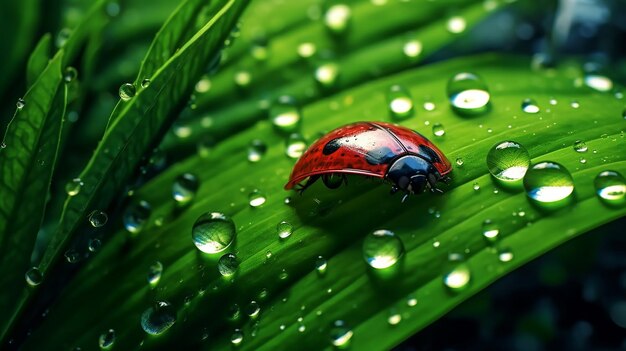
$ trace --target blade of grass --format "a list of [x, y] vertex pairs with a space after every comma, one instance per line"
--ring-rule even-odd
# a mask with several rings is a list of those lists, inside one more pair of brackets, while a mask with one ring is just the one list
[[35, 48], [31, 54], [28, 61], [26, 75], [27, 86], [32, 86], [39, 76], [45, 70], [48, 65], [50, 59], [51, 51], [51, 34], [45, 34], [40, 40]]

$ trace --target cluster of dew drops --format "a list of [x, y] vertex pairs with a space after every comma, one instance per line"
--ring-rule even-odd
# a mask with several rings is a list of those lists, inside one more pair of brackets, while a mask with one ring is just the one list
[[[504, 188], [523, 187], [532, 202], [541, 207], [551, 208], [566, 205], [574, 192], [574, 181], [569, 171], [561, 164], [551, 161], [542, 161], [532, 165], [529, 153], [523, 145], [516, 141], [506, 140], [493, 145], [486, 157], [486, 165], [494, 180]], [[234, 252], [226, 252], [235, 240], [237, 228], [232, 218], [218, 211], [201, 214], [193, 225], [191, 233], [192, 242], [199, 251], [211, 255], [220, 255], [217, 264], [218, 273], [227, 278], [235, 275], [239, 266], [239, 259]], [[454, 75], [449, 79], [446, 91], [451, 109], [460, 116], [473, 116], [487, 114], [491, 107], [488, 85], [476, 73], [462, 72]], [[269, 106], [269, 119], [275, 129], [286, 136], [285, 155], [296, 160], [306, 150], [307, 142], [299, 132], [302, 120], [301, 112], [295, 97], [285, 95]], [[405, 253], [403, 241], [390, 230], [380, 229], [369, 233], [363, 241], [362, 252], [366, 264], [374, 270], [387, 270], [393, 268]], [[594, 184], [597, 197], [608, 206], [621, 206], [625, 203], [626, 180], [618, 171], [604, 170], [596, 176]], [[177, 310], [168, 301], [157, 301], [142, 313], [140, 323], [145, 333], [158, 336], [176, 323]], [[411, 92], [403, 85], [391, 85], [386, 93], [389, 115], [395, 122], [415, 117], [416, 110]], [[472, 273], [462, 253], [451, 253], [447, 255], [450, 264], [443, 275], [443, 284], [452, 293], [468, 288]], [[200, 186], [199, 178], [191, 173], [183, 173], [172, 182], [172, 196], [177, 205], [182, 209], [192, 202]], [[147, 223], [152, 213], [150, 204], [142, 200], [131, 203], [124, 212], [122, 218], [125, 229], [132, 235], [139, 233]], [[500, 262], [510, 262], [514, 256], [510, 248], [497, 245], [501, 237], [499, 224], [490, 218], [482, 221], [481, 234], [488, 245], [492, 246]], [[327, 29], [333, 34], [342, 34], [347, 30], [351, 16], [350, 6], [338, 4], [328, 8], [323, 17]], [[340, 72], [340, 65], [332, 60], [318, 65], [313, 76], [321, 88], [332, 88], [337, 82]], [[347, 347], [354, 333], [344, 320], [335, 320], [330, 327], [330, 343], [337, 347]], [[596, 74], [587, 74], [581, 83], [601, 92], [611, 92], [613, 85], [609, 78]], [[263, 140], [255, 139], [248, 144], [247, 157], [249, 162], [256, 163], [262, 159], [268, 148]], [[422, 43], [414, 38], [408, 38], [402, 48], [402, 52], [409, 60], [419, 57], [423, 51]], [[152, 288], [157, 286], [164, 270], [163, 264], [157, 260], [147, 268], [146, 281]], [[105, 226], [109, 216], [101, 210], [95, 210], [88, 215], [88, 222], [95, 228]], [[267, 40], [258, 40], [251, 50], [252, 57], [261, 61], [268, 58]], [[119, 97], [124, 102], [130, 101], [138, 92], [134, 83], [123, 83], [119, 89]], [[276, 224], [276, 234], [280, 240], [287, 240], [294, 231], [294, 226], [285, 220]], [[314, 56], [318, 49], [314, 43], [304, 42], [297, 46], [297, 54], [305, 60]], [[521, 111], [526, 114], [538, 114], [542, 110], [534, 99], [528, 98], [520, 102]], [[115, 330], [109, 329], [100, 335], [98, 342], [102, 349], [110, 349], [115, 341]], [[38, 267], [33, 267], [24, 274], [28, 285], [35, 286], [41, 283], [43, 276]], [[464, 32], [466, 24], [462, 17], [451, 17], [447, 23], [447, 30], [452, 33]], [[268, 200], [262, 191], [255, 189], [249, 193], [249, 204], [252, 208], [261, 206]], [[68, 196], [77, 196], [85, 184], [80, 178], [74, 178], [65, 186]], [[238, 71], [234, 78], [235, 84], [243, 88], [251, 83], [253, 77], [249, 71]], [[322, 256], [317, 256], [314, 266], [319, 275], [325, 275], [329, 262]], [[243, 309], [253, 320], [259, 315], [261, 307], [255, 300]], [[393, 307], [386, 321], [392, 326], [401, 322], [403, 314]], [[447, 131], [441, 123], [436, 122], [431, 124], [434, 138], [443, 138]], [[210, 80], [205, 76], [196, 84], [195, 91], [202, 94], [210, 89]], [[589, 149], [583, 140], [573, 142], [573, 151], [584, 155]], [[236, 329], [230, 338], [233, 345], [242, 344], [244, 337], [242, 330]], [[63, 79], [68, 83], [76, 79], [77, 71], [68, 66]], [[102, 243], [97, 237], [89, 240], [88, 251], [97, 251]], [[174, 126], [175, 135], [183, 137], [190, 134], [189, 128]], [[426, 111], [434, 111], [438, 106], [426, 98], [421, 107]], [[77, 262], [78, 253], [70, 249], [65, 255], [68, 262]], [[197, 147], [200, 157], [209, 154], [209, 147], [200, 142]], [[408, 295], [405, 306], [412, 307], [418, 305], [415, 295]], [[231, 307], [231, 318], [238, 318], [241, 309], [236, 304]], [[149, 88], [151, 81], [147, 77], [138, 84], [142, 90]], [[16, 105], [19, 112], [26, 107], [26, 101], [20, 97]], [[304, 332], [306, 328], [300, 316], [296, 327], [299, 332]], [[455, 160], [456, 167], [462, 168], [466, 162], [460, 157]], [[579, 101], [569, 101], [570, 108], [580, 109]], [[373, 5], [384, 5], [387, 0], [372, 0]], [[432, 241], [433, 249], [442, 245], [437, 238]], [[521, 209], [513, 215], [523, 217], [526, 213]], [[212, 120], [202, 120], [202, 125], [211, 126]], [[163, 218], [157, 218], [154, 225], [163, 225]], [[559, 101], [551, 98], [549, 104], [554, 107]], [[479, 191], [481, 186], [475, 182], [472, 189]], [[615, 92], [616, 99], [624, 98], [620, 92]], [[441, 216], [438, 211], [428, 209], [437, 217]], [[581, 155], [580, 162], [585, 165], [587, 159]], [[269, 250], [265, 257], [269, 259], [273, 256]], [[288, 273], [282, 272], [281, 277], [286, 278]], [[626, 120], [626, 109], [621, 116]]]

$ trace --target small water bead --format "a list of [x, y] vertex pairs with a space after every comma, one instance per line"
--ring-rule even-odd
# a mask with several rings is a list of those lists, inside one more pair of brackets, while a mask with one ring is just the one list
[[476, 182], [472, 184], [474, 185], [472, 186], [474, 191], [479, 191], [480, 189], [480, 184]]
[[436, 105], [432, 102], [426, 101], [428, 102], [424, 102], [423, 106], [424, 110], [429, 111], [434, 111], [436, 109]]
[[490, 173], [499, 181], [508, 182], [516, 182], [522, 179], [525, 175], [530, 164], [530, 156], [527, 150], [520, 144], [514, 141], [504, 141], [493, 146], [488, 153], [486, 162]]
[[258, 139], [253, 139], [248, 147], [248, 151], [247, 155], [250, 162], [256, 162], [260, 161], [267, 150], [267, 146], [263, 141]]
[[103, 226], [107, 223], [108, 219], [108, 215], [104, 212], [99, 210], [94, 210], [88, 215], [88, 219], [90, 223], [94, 228], [98, 228]]
[[288, 96], [281, 96], [275, 104], [271, 106], [269, 112], [270, 120], [276, 130], [285, 133], [289, 133], [297, 131], [300, 127], [301, 123], [301, 114], [294, 97]]
[[464, 160], [461, 158], [457, 158], [455, 161], [455, 163], [458, 164], [456, 165], [460, 167], [464, 165]]
[[581, 140], [576, 140], [573, 145], [573, 147], [576, 152], [583, 153], [588, 151], [588, 148], [585, 142]]
[[626, 179], [618, 172], [610, 170], [600, 172], [595, 178], [594, 183], [596, 193], [600, 199], [602, 201], [610, 205], [623, 205], [626, 201]]
[[38, 285], [42, 282], [43, 278], [43, 274], [41, 272], [38, 267], [32, 267], [26, 271], [25, 275], [25, 279], [28, 285], [33, 287]]
[[524, 179], [524, 184], [528, 197], [537, 202], [546, 204], [558, 202], [567, 198], [574, 192], [574, 183], [570, 173], [565, 167], [555, 162], [545, 161], [534, 165], [529, 169]]
[[259, 314], [261, 309], [259, 304], [255, 301], [251, 301], [246, 308], [246, 314], [251, 317], [257, 317]]
[[447, 21], [446, 26], [447, 30], [451, 33], [457, 34], [463, 32], [466, 28], [467, 24], [464, 18], [457, 16], [453, 17], [452, 17]]
[[143, 89], [148, 88], [151, 82], [151, 80], [147, 78], [146, 78], [142, 80], [140, 84]]
[[172, 306], [166, 301], [157, 301], [154, 306], [149, 308], [144, 311], [141, 317], [141, 328], [147, 333], [153, 335], [157, 335], [161, 334], [170, 328], [176, 321], [176, 312]]
[[105, 350], [112, 348], [115, 342], [116, 336], [115, 332], [113, 329], [109, 329], [109, 330], [103, 333], [99, 336], [98, 342], [100, 349]]
[[440, 137], [444, 136], [445, 134], [445, 130], [444, 126], [440, 123], [434, 123], [432, 127], [432, 131], [435, 136]]
[[392, 231], [381, 229], [370, 233], [365, 239], [363, 243], [363, 253], [365, 261], [372, 267], [376, 269], [385, 269], [394, 265], [401, 257], [404, 253], [404, 246], [401, 240]]
[[252, 76], [251, 73], [245, 70], [241, 70], [241, 71], [236, 72], [234, 77], [234, 81], [236, 85], [242, 88], [249, 86], [252, 80]]
[[296, 159], [300, 157], [303, 154], [307, 147], [307, 143], [302, 135], [297, 133], [293, 133], [287, 138], [286, 145], [286, 149], [285, 153], [289, 158]]
[[243, 332], [239, 329], [235, 329], [235, 330], [231, 336], [231, 343], [236, 346], [240, 345], [243, 341], [244, 336]]
[[324, 22], [326, 26], [332, 33], [337, 34], [341, 34], [345, 32], [348, 28], [351, 16], [351, 10], [349, 6], [344, 4], [337, 4], [328, 8], [324, 16]]
[[421, 54], [423, 47], [422, 43], [420, 41], [416, 40], [410, 40], [406, 42], [405, 42], [403, 47], [403, 51], [404, 55], [412, 59], [416, 58], [417, 57]]
[[78, 72], [74, 67], [68, 66], [65, 70], [63, 76], [64, 81], [67, 83], [69, 83], [75, 80], [78, 76]]
[[464, 263], [459, 263], [443, 275], [443, 279], [444, 285], [452, 291], [455, 292], [464, 290], [468, 287], [471, 279], [471, 272], [468, 265]]
[[80, 178], [74, 178], [66, 184], [65, 188], [66, 192], [69, 196], [74, 196], [78, 195], [81, 189], [84, 184]]
[[190, 203], [194, 198], [199, 188], [200, 183], [198, 179], [194, 174], [190, 173], [183, 173], [177, 177], [174, 181], [172, 188], [172, 195], [175, 201], [180, 205], [186, 205]]
[[133, 203], [128, 206], [124, 212], [122, 220], [125, 228], [129, 233], [135, 234], [140, 232], [148, 221], [150, 217], [151, 213], [151, 206], [147, 201], [141, 200], [141, 201]]
[[18, 110], [22, 110], [25, 107], [26, 103], [24, 99], [19, 97], [16, 103], [16, 107]]
[[463, 72], [455, 75], [447, 82], [447, 95], [453, 110], [462, 115], [478, 115], [487, 112], [489, 109], [490, 94], [486, 85], [480, 77], [473, 73]]
[[264, 35], [258, 35], [252, 40], [252, 44], [250, 48], [250, 53], [253, 58], [257, 61], [262, 62], [267, 60], [269, 56], [268, 43], [268, 38]]
[[285, 239], [289, 237], [293, 232], [293, 225], [286, 221], [281, 221], [281, 222], [277, 224], [276, 230], [278, 235], [280, 239]]
[[412, 307], [416, 306], [418, 302], [417, 298], [415, 296], [411, 295], [410, 294], [407, 298], [406, 302], [407, 306]]
[[309, 42], [305, 42], [298, 45], [297, 51], [298, 55], [303, 58], [309, 58], [316, 54], [317, 49], [315, 45], [315, 44]]
[[585, 76], [584, 81], [585, 85], [591, 88], [601, 92], [606, 92], [610, 91], [613, 87], [613, 83], [611, 79], [605, 76], [594, 74], [589, 74]]
[[392, 85], [387, 94], [387, 99], [390, 112], [393, 119], [397, 120], [401, 120], [409, 118], [414, 115], [414, 110], [413, 103], [412, 99], [408, 90], [401, 86], [397, 85]]
[[489, 242], [492, 243], [498, 240], [499, 236], [499, 227], [496, 223], [489, 219], [487, 219], [483, 222], [482, 227], [482, 234], [485, 239]]
[[241, 315], [241, 313], [240, 306], [236, 303], [228, 307], [227, 311], [227, 315], [228, 319], [233, 320], [238, 320]]
[[587, 159], [583, 157], [581, 157], [580, 156], [579, 161], [581, 164], [585, 164], [587, 163]]
[[342, 320], [336, 320], [333, 324], [330, 332], [330, 336], [331, 344], [336, 347], [341, 349], [348, 348], [350, 344], [351, 339], [353, 335], [352, 329]]
[[161, 278], [163, 270], [163, 265], [160, 261], [156, 261], [150, 265], [148, 270], [147, 279], [148, 283], [153, 287], [157, 285]]
[[211, 212], [201, 215], [195, 222], [192, 229], [192, 239], [197, 248], [202, 252], [211, 254], [220, 252], [226, 249], [234, 241], [236, 234], [236, 230], [234, 222], [229, 217], [222, 213], [218, 212]]
[[530, 114], [535, 114], [541, 111], [538, 105], [534, 99], [527, 98], [522, 101], [521, 107], [523, 112]]
[[231, 276], [236, 273], [239, 265], [239, 262], [235, 254], [231, 253], [227, 253], [220, 257], [217, 267], [220, 274], [225, 277]]
[[130, 83], [125, 83], [120, 86], [119, 90], [119, 94], [120, 98], [124, 101], [128, 101], [133, 98], [136, 94], [136, 89], [134, 85]]
[[509, 262], [514, 259], [514, 255], [511, 249], [509, 248], [502, 248], [498, 250], [498, 260], [501, 262]]
[[327, 266], [328, 264], [326, 259], [322, 256], [318, 256], [315, 262], [315, 268], [318, 273], [318, 274], [322, 275], [326, 272]]
[[398, 324], [402, 321], [402, 315], [395, 309], [391, 309], [389, 312], [389, 317], [388, 315], [387, 321], [389, 325], [394, 326]]
[[577, 101], [572, 101], [570, 104], [571, 107], [575, 109], [579, 108], [580, 106], [579, 102]]
[[259, 207], [266, 203], [267, 198], [263, 192], [257, 189], [254, 189], [249, 195], [249, 205], [254, 208]]
[[77, 263], [80, 257], [79, 252], [73, 249], [68, 249], [64, 254], [64, 256], [67, 262], [70, 263]]
[[100, 239], [96, 238], [91, 238], [88, 242], [88, 250], [91, 252], [96, 252], [100, 250], [102, 243]]
[[331, 62], [327, 62], [317, 67], [315, 71], [315, 79], [321, 87], [325, 88], [329, 88], [333, 87], [336, 83], [339, 75], [340, 69], [338, 64]]

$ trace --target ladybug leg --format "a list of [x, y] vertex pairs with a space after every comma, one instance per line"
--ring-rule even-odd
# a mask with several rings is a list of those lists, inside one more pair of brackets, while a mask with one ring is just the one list
[[319, 175], [315, 175], [308, 178], [306, 182], [303, 184], [297, 184], [294, 190], [298, 192], [301, 196], [302, 195], [304, 191], [319, 179], [320, 177]]
[[433, 174], [432, 173], [428, 175], [427, 179], [429, 188], [432, 193], [444, 194], [443, 193], [443, 191], [441, 189], [437, 188], [437, 177]]

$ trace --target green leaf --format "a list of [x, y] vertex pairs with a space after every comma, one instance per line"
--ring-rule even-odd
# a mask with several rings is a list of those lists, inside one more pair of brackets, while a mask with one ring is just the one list
[[48, 33], [43, 36], [40, 40], [35, 48], [31, 54], [28, 61], [26, 75], [27, 86], [32, 86], [39, 76], [45, 70], [48, 65], [50, 59], [51, 51], [51, 35]]
[[50, 62], [34, 84], [24, 97], [25, 104], [22, 109], [18, 109], [7, 129], [0, 153], [0, 236], [0, 285], [6, 288], [0, 301], [0, 340], [4, 339], [5, 334], [20, 306], [16, 304], [17, 298], [26, 295], [24, 275], [31, 266], [30, 260], [38, 230], [42, 220], [59, 147], [59, 142], [66, 105], [67, 89], [62, 79], [61, 68], [63, 53], [59, 52]]
[[[623, 134], [623, 102], [611, 95], [575, 85], [582, 75], [578, 65], [565, 65], [555, 70], [532, 71], [527, 60], [509, 56], [492, 55], [454, 59], [372, 81], [303, 107], [303, 134], [311, 141], [322, 132], [362, 119], [390, 121], [387, 94], [390, 85], [402, 84], [418, 102], [416, 116], [401, 123], [431, 138], [451, 160], [463, 158], [463, 165], [453, 167], [453, 182], [442, 196], [425, 194], [402, 203], [388, 194], [389, 186], [354, 176], [347, 187], [332, 191], [317, 183], [301, 196], [282, 190], [295, 161], [286, 157], [284, 139], [265, 121], [220, 143], [206, 159], [195, 156], [175, 165], [135, 192], [135, 201], [144, 200], [152, 205], [152, 213], [142, 232], [133, 237], [121, 230], [87, 263], [60, 296], [55, 307], [24, 346], [34, 350], [51, 344], [69, 347], [92, 345], [100, 333], [111, 328], [117, 332], [116, 348], [127, 349], [142, 343], [144, 349], [229, 349], [233, 330], [242, 328], [245, 336], [240, 349], [265, 350], [308, 348], [330, 349], [329, 328], [336, 319], [343, 319], [353, 328], [352, 349], [389, 349], [503, 275], [565, 241], [602, 224], [626, 215], [626, 207], [607, 207], [596, 198], [593, 179], [600, 171], [612, 169], [626, 174], [626, 140]], [[534, 207], [520, 190], [505, 190], [492, 182], [484, 160], [490, 147], [503, 140], [514, 140], [526, 146], [534, 162], [548, 160], [559, 162], [572, 173], [576, 186], [574, 203], [551, 213]], [[237, 226], [237, 239], [229, 249], [241, 260], [237, 275], [230, 280], [220, 276], [215, 265], [219, 256], [199, 253], [191, 239], [191, 227], [201, 214], [218, 210], [230, 216]], [[485, 115], [468, 118], [452, 113], [445, 91], [449, 77], [469, 69], [481, 75], [490, 89], [492, 109]], [[392, 229], [402, 240], [407, 251], [395, 270], [381, 274], [368, 269], [361, 252], [363, 237], [376, 228]], [[157, 300], [168, 300], [177, 311], [177, 323], [159, 337], [149, 337], [140, 329], [140, 315]], [[448, 253], [464, 253], [472, 275], [468, 289], [454, 293], [444, 288], [441, 276], [451, 268]], [[170, 194], [173, 180], [183, 172], [193, 172], [202, 184], [193, 203], [186, 208], [178, 208]], [[253, 138], [263, 140], [269, 149], [258, 163], [246, 162], [248, 145]], [[499, 225], [501, 240], [492, 246], [482, 238], [481, 225], [488, 218]], [[157, 288], [152, 290], [146, 281], [148, 269], [157, 260], [165, 267]], [[267, 203], [255, 209], [249, 205], [248, 194], [257, 188], [267, 195]], [[275, 225], [286, 220], [296, 229], [287, 240], [279, 240]], [[534, 98], [542, 110], [537, 114], [525, 114], [520, 107], [525, 98]], [[585, 140], [589, 148], [584, 165], [571, 145], [578, 139]], [[244, 311], [253, 299], [261, 304], [260, 318], [250, 320]], [[318, 254], [328, 259], [328, 269], [322, 277], [314, 269]], [[387, 321], [391, 309], [401, 312], [402, 321], [392, 328]], [[226, 317], [234, 303], [242, 307], [240, 318], [232, 322]], [[510, 248], [514, 259], [500, 263], [497, 250]], [[432, 124], [442, 123], [447, 133], [442, 137], [432, 136]], [[421, 101], [433, 102], [435, 110], [421, 109]], [[408, 295], [418, 298], [415, 308], [406, 305]], [[299, 331], [298, 317], [303, 317], [304, 332]], [[90, 328], [57, 328], [60, 324]]]

